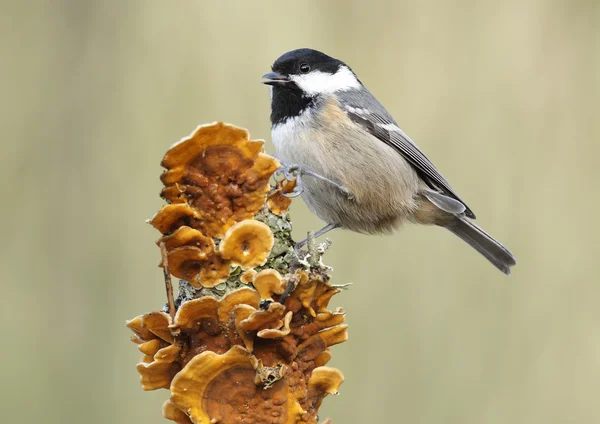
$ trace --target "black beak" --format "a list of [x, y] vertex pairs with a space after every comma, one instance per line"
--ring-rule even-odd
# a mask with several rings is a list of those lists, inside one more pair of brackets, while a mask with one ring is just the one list
[[284, 87], [289, 85], [291, 82], [288, 77], [283, 75], [276, 72], [271, 72], [262, 76], [262, 83], [267, 85], [278, 86]]

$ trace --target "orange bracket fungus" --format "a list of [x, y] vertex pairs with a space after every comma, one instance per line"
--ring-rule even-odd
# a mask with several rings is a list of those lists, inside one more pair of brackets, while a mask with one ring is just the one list
[[[161, 177], [164, 187], [160, 194], [168, 203], [149, 222], [160, 234], [157, 243], [161, 251], [168, 302], [161, 310], [140, 315], [126, 323], [142, 356], [137, 366], [143, 390], [167, 389], [170, 393], [162, 408], [164, 418], [178, 424], [276, 424], [317, 423], [319, 407], [326, 395], [336, 395], [343, 380], [342, 372], [326, 365], [332, 357], [331, 346], [345, 341], [348, 335], [343, 308], [330, 310], [328, 305], [339, 289], [330, 284], [330, 268], [322, 264], [321, 257], [329, 245], [325, 243], [319, 245], [309, 236], [308, 252], [296, 252], [288, 209], [292, 200], [284, 195], [294, 188], [294, 181], [284, 180], [269, 184], [280, 163], [263, 152], [263, 141], [250, 140], [247, 130], [218, 122], [198, 127], [190, 136], [174, 144], [163, 157], [162, 165], [166, 170]], [[180, 279], [177, 297], [172, 294], [171, 275]]]
[[274, 237], [272, 231], [269, 226], [260, 221], [247, 219], [241, 222], [237, 223], [227, 230], [219, 246], [219, 251], [222, 257], [226, 259], [231, 259], [233, 264], [239, 265], [244, 269], [254, 268], [258, 266], [264, 265], [271, 250], [274, 244]]

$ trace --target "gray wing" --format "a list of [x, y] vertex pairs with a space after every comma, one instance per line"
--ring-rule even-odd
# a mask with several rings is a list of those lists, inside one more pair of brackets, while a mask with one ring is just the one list
[[467, 217], [475, 219], [475, 215], [467, 205], [459, 197], [447, 181], [418, 147], [400, 128], [384, 107], [364, 87], [359, 91], [355, 90], [337, 93], [338, 99], [342, 107], [353, 121], [383, 142], [397, 150], [413, 167], [431, 189], [459, 202], [465, 207], [464, 213]]

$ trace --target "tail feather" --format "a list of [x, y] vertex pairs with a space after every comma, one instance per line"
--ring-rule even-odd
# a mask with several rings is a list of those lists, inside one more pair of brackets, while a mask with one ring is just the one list
[[476, 250], [501, 271], [509, 276], [512, 267], [516, 264], [516, 259], [510, 251], [470, 220], [465, 217], [457, 217], [449, 223], [445, 225], [447, 229], [467, 243]]

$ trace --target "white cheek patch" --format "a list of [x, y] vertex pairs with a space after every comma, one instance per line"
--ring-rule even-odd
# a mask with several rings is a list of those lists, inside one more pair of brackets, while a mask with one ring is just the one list
[[341, 66], [335, 74], [332, 74], [319, 71], [312, 71], [307, 74], [291, 75], [290, 78], [293, 81], [308, 95], [327, 94], [334, 93], [338, 91], [346, 91], [352, 89], [356, 89], [360, 88], [360, 83], [347, 66]]

